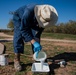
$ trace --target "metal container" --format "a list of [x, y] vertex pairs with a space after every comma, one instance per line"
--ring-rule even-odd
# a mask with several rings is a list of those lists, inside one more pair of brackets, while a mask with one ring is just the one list
[[61, 60], [58, 64], [61, 66], [59, 67], [65, 67], [66, 63], [63, 59], [62, 62]]

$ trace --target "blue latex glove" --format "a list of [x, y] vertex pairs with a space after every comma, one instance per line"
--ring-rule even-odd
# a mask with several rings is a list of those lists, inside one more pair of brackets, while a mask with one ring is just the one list
[[42, 46], [37, 42], [36, 42], [33, 44], [34, 48], [34, 52], [36, 52], [36, 57], [38, 57], [39, 50], [40, 52], [42, 48]]

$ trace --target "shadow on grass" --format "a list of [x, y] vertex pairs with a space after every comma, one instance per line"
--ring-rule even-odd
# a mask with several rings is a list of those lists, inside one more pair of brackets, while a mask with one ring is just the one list
[[24, 64], [23, 62], [22, 67], [22, 71], [25, 71], [27, 66], [32, 66], [32, 63]]
[[9, 65], [14, 65], [14, 62], [9, 62]]
[[66, 62], [71, 61], [76, 61], [76, 53], [74, 52], [65, 52], [61, 54], [59, 54], [51, 58], [46, 58], [48, 59], [52, 59], [54, 61], [55, 60], [59, 60], [64, 59]]
[[4, 44], [4, 49], [3, 54], [7, 53], [6, 52], [6, 46]]
[[0, 40], [0, 42], [9, 42], [13, 40], [7, 40], [3, 39], [5, 40]]
[[56, 55], [57, 56], [47, 58], [46, 62], [47, 61], [48, 62], [49, 61], [53, 63], [49, 65], [50, 69], [50, 71], [48, 75], [55, 75], [54, 69], [56, 69], [60, 67], [60, 65], [56, 64], [55, 61], [58, 60], [60, 61], [64, 59], [66, 62], [71, 61], [76, 61], [76, 53], [72, 52], [64, 52], [64, 53]]

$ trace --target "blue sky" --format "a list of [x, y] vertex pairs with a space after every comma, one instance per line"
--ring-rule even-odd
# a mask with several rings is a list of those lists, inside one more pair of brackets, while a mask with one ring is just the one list
[[49, 4], [55, 7], [57, 11], [59, 16], [58, 23], [64, 22], [63, 23], [70, 21], [68, 20], [72, 20], [76, 21], [76, 0], [0, 0], [0, 29], [6, 29], [7, 28], [7, 24], [8, 24], [10, 19], [12, 19], [12, 15], [9, 14], [10, 11], [14, 11], [18, 8], [24, 5], [32, 3], [43, 4]]

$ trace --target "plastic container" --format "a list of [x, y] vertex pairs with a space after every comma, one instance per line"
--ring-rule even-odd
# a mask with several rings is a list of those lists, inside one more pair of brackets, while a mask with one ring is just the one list
[[41, 64], [42, 63], [33, 63], [32, 66], [32, 72], [49, 72], [50, 71], [48, 63], [43, 63], [43, 70]]
[[7, 54], [3, 54], [1, 55], [0, 56], [0, 65], [3, 66], [8, 65], [8, 55]]
[[41, 50], [38, 54], [38, 57], [36, 57], [36, 51], [33, 56], [34, 60], [39, 61], [45, 61], [45, 60], [47, 57], [46, 53], [42, 51]]

